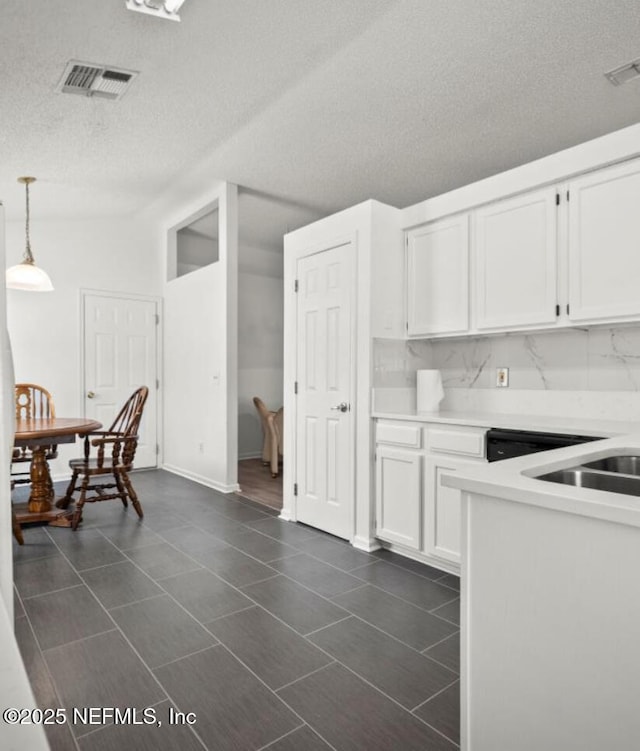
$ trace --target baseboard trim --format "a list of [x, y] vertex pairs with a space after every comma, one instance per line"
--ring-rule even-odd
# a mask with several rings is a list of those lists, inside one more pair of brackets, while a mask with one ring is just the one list
[[180, 468], [165, 464], [161, 468], [171, 473], [193, 481], [205, 486], [226, 494], [233, 493], [239, 490], [240, 488], [238, 484], [222, 484], [211, 479], [192, 472], [186, 471]]
[[261, 459], [262, 456], [261, 453], [244, 453], [238, 455], [238, 461], [252, 459]]
[[373, 552], [380, 549], [382, 547], [379, 541], [375, 538], [366, 538], [358, 536], [355, 536], [351, 542], [352, 546], [357, 549], [367, 552]]
[[440, 570], [444, 573], [450, 573], [460, 577], [460, 566], [440, 559], [422, 554], [420, 552], [408, 549], [396, 543], [391, 543], [383, 541], [381, 548], [418, 562]]

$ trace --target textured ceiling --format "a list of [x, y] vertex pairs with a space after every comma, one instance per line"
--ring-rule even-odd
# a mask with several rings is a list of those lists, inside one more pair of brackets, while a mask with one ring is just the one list
[[[640, 120], [640, 81], [613, 88], [602, 73], [640, 55], [640, 6], [637, 0], [276, 0], [185, 0], [179, 25], [125, 10], [124, 0], [2, 0], [0, 30], [0, 194], [10, 218], [23, 217], [24, 193], [15, 178], [30, 173], [39, 178], [32, 190], [33, 217], [125, 214], [147, 206], [185, 172], [197, 167], [217, 179], [233, 181], [246, 189], [245, 205], [266, 218], [283, 206], [288, 227], [372, 197], [402, 207]], [[67, 60], [78, 59], [141, 71], [119, 103], [54, 92]], [[273, 222], [272, 232], [282, 234], [282, 223]]]

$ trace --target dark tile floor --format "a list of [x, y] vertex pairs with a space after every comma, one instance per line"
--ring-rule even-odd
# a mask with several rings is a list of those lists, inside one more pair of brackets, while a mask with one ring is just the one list
[[[95, 708], [91, 716], [75, 716], [75, 722], [46, 728], [53, 751], [174, 750], [369, 751], [437, 751], [459, 747], [459, 596], [457, 577], [383, 551], [368, 555], [316, 530], [279, 520], [270, 509], [219, 493], [162, 471], [137, 472], [133, 479], [145, 510], [144, 522], [115, 502], [88, 505], [80, 530], [38, 527], [25, 528], [25, 546], [14, 546], [17, 638], [39, 707], [64, 707], [71, 719], [74, 708]], [[106, 708], [137, 710], [136, 720], [156, 718], [152, 724], [121, 723]], [[195, 714], [195, 723], [175, 722], [176, 712]]]

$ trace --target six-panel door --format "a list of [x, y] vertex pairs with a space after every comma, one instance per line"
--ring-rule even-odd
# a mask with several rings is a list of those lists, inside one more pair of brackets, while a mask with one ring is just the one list
[[354, 503], [353, 470], [353, 436], [352, 383], [353, 339], [351, 309], [353, 282], [353, 242], [347, 242], [301, 258], [297, 265], [298, 288], [296, 318], [297, 323], [296, 362], [297, 381], [295, 478], [298, 486], [297, 520], [340, 537], [349, 538], [352, 533], [352, 511]]

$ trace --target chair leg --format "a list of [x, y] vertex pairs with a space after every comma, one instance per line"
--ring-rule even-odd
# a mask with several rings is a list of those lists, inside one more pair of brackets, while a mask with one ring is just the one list
[[278, 442], [276, 429], [274, 423], [275, 413], [270, 413], [268, 420], [269, 442], [269, 461], [272, 478], [278, 477]]
[[123, 482], [126, 487], [129, 497], [134, 508], [139, 518], [142, 519], [144, 515], [142, 507], [135, 491], [133, 487], [127, 472], [123, 471], [121, 476]]
[[76, 504], [71, 523], [72, 530], [75, 531], [82, 519], [82, 511], [85, 503], [87, 490], [90, 481], [89, 475], [86, 475], [83, 480], [80, 493], [80, 496]]
[[12, 525], [13, 533], [19, 545], [24, 545], [24, 539], [22, 533], [22, 529], [20, 523], [18, 522], [14, 512], [12, 509]]
[[114, 471], [114, 477], [117, 489], [121, 500], [125, 509], [128, 509], [127, 490], [118, 471]]

